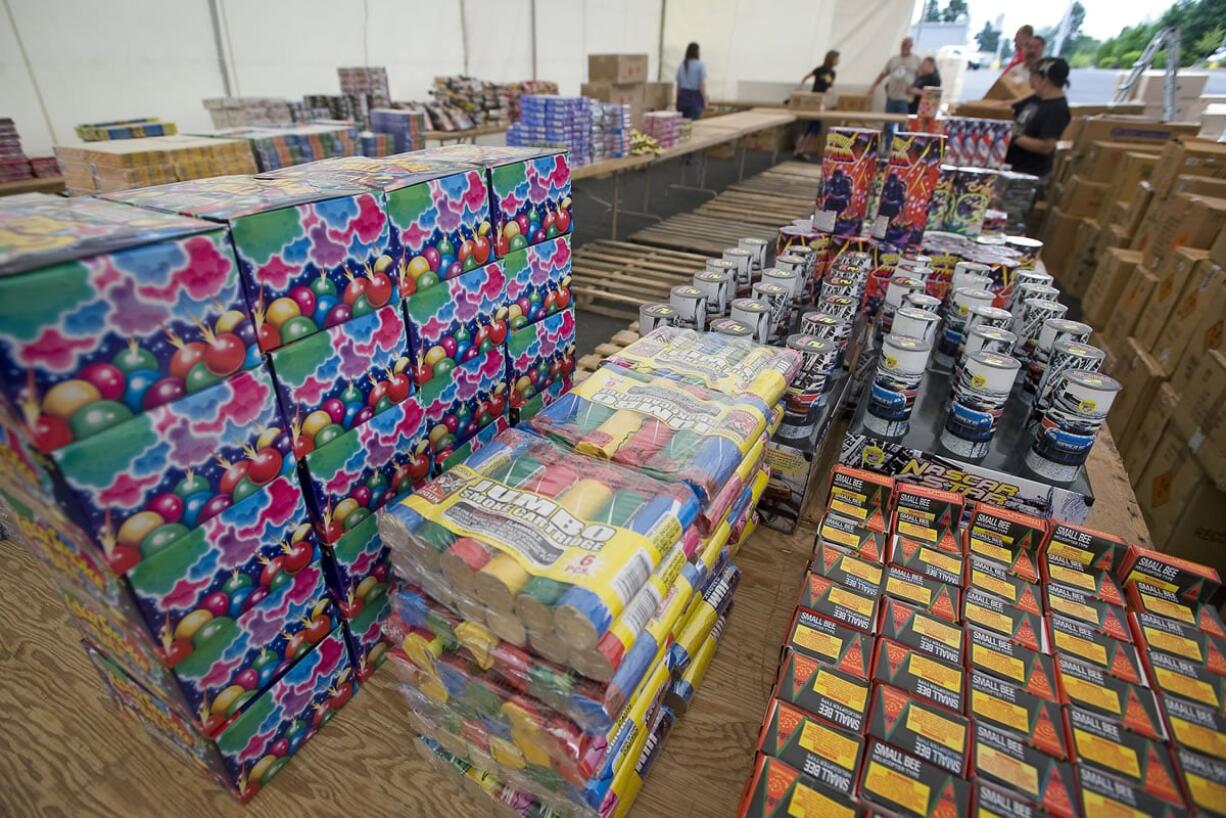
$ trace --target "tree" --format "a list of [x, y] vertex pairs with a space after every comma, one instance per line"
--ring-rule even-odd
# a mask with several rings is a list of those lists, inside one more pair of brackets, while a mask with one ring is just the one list
[[[1206, 59], [1222, 44], [1222, 39], [1226, 34], [1226, 0], [1185, 0], [1169, 7], [1156, 21], [1123, 28], [1118, 35], [1103, 42], [1096, 51], [1096, 62], [1101, 65], [1105, 62], [1123, 68], [1131, 67], [1160, 28], [1168, 26], [1178, 26], [1181, 36], [1181, 65], [1189, 66]], [[1157, 60], [1153, 67], [1160, 67]]]
[[941, 22], [941, 16], [938, 4], [938, 0], [926, 0], [923, 17], [923, 22]]
[[993, 29], [989, 22], [985, 22], [983, 30], [975, 35], [980, 51], [994, 53], [998, 47], [1001, 34], [1001, 32]]
[[960, 16], [968, 16], [969, 10], [965, 0], [948, 0], [947, 4], [941, 12], [941, 19], [945, 22], [956, 22]]

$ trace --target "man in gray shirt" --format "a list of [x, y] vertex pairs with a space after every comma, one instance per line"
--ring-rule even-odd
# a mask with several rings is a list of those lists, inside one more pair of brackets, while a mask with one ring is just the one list
[[[886, 104], [885, 111], [889, 113], [908, 114], [910, 101], [909, 90], [914, 84], [920, 67], [920, 58], [912, 52], [913, 40], [909, 36], [901, 41], [899, 54], [890, 57], [885, 67], [872, 84], [869, 90], [870, 96], [880, 83], [885, 79]], [[887, 141], [891, 138], [894, 130], [894, 123], [887, 123], [886, 128]]]

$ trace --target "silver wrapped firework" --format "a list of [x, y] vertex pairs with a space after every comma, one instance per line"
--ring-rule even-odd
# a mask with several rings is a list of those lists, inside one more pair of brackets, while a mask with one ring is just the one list
[[1121, 387], [1117, 381], [1101, 373], [1070, 369], [1063, 372], [1052, 390], [1050, 406], [1042, 413], [1036, 429], [1034, 441], [1025, 458], [1026, 465], [1038, 475], [1057, 482], [1073, 481], [1089, 455], [1099, 430], [1103, 424]]
[[1060, 338], [1055, 341], [1048, 363], [1043, 372], [1036, 391], [1032, 419], [1036, 421], [1050, 405], [1052, 389], [1066, 370], [1079, 369], [1092, 372], [1100, 371], [1105, 361], [1105, 352], [1097, 347], [1069, 338]]
[[671, 288], [669, 304], [678, 312], [678, 326], [699, 331], [704, 331], [706, 326], [707, 310], [706, 296], [703, 291], [691, 285], [679, 285]]
[[905, 434], [909, 427], [909, 421], [932, 346], [917, 338], [890, 335], [883, 338], [880, 356], [869, 392], [867, 409], [864, 419], [865, 429], [887, 437], [897, 437]]
[[674, 307], [667, 303], [642, 304], [639, 309], [639, 335], [645, 335], [660, 327], [679, 326], [679, 313]]
[[773, 325], [772, 320], [771, 305], [765, 301], [749, 298], [739, 298], [732, 300], [730, 308], [730, 315], [731, 319], [751, 327], [753, 332], [752, 337], [755, 343], [767, 344], [770, 340]]
[[828, 384], [838, 365], [839, 352], [837, 346], [831, 341], [804, 334], [793, 334], [786, 339], [786, 347], [800, 354], [801, 360], [800, 369], [785, 393], [783, 423], [780, 428], [780, 434], [785, 437], [805, 437], [812, 431], [818, 415], [818, 410], [825, 400]]
[[975, 459], [985, 456], [989, 451], [999, 418], [1003, 412], [1021, 363], [1010, 356], [980, 350], [966, 357], [962, 369], [954, 383], [952, 399], [940, 439], [945, 448], [959, 456]]
[[791, 309], [792, 294], [789, 286], [766, 280], [760, 280], [752, 285], [752, 298], [769, 306], [770, 310], [770, 343], [782, 343], [784, 339], [791, 320]]
[[1061, 338], [1085, 343], [1089, 339], [1092, 329], [1088, 324], [1064, 318], [1052, 318], [1046, 320], [1040, 329], [1033, 355], [1028, 362], [1026, 377], [1022, 384], [1028, 393], [1035, 393], [1046, 369], [1055, 344]]

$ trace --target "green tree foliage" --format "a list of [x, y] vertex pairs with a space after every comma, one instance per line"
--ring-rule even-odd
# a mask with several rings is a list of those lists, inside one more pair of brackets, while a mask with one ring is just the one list
[[955, 22], [961, 16], [968, 15], [969, 11], [967, 4], [964, 0], [948, 0], [947, 4], [941, 12], [941, 19], [945, 22]]
[[998, 47], [1001, 35], [1000, 31], [993, 29], [989, 22], [985, 22], [983, 30], [974, 36], [981, 51], [994, 53]]
[[[1226, 0], [1188, 0], [1172, 5], [1154, 22], [1125, 27], [1117, 36], [1106, 40], [1091, 49], [1080, 43], [1070, 54], [1092, 50], [1091, 61], [1101, 68], [1127, 68], [1132, 66], [1158, 31], [1165, 26], [1177, 26], [1181, 34], [1181, 66], [1190, 66], [1204, 60], [1220, 46], [1226, 34]], [[1154, 67], [1159, 69], [1165, 65], [1165, 53], [1155, 58]]]
[[940, 22], [941, 17], [938, 0], [926, 0], [924, 10], [923, 18], [924, 22]]

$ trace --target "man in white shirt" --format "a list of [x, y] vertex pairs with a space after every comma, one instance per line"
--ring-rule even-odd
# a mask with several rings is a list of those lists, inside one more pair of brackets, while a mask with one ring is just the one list
[[[886, 105], [885, 109], [886, 113], [909, 114], [909, 89], [914, 85], [920, 66], [920, 58], [912, 52], [913, 40], [909, 36], [901, 41], [899, 54], [890, 57], [885, 67], [872, 84], [869, 90], [870, 96], [880, 83], [885, 79]], [[894, 129], [894, 123], [886, 123], [887, 140], [891, 139]]]

